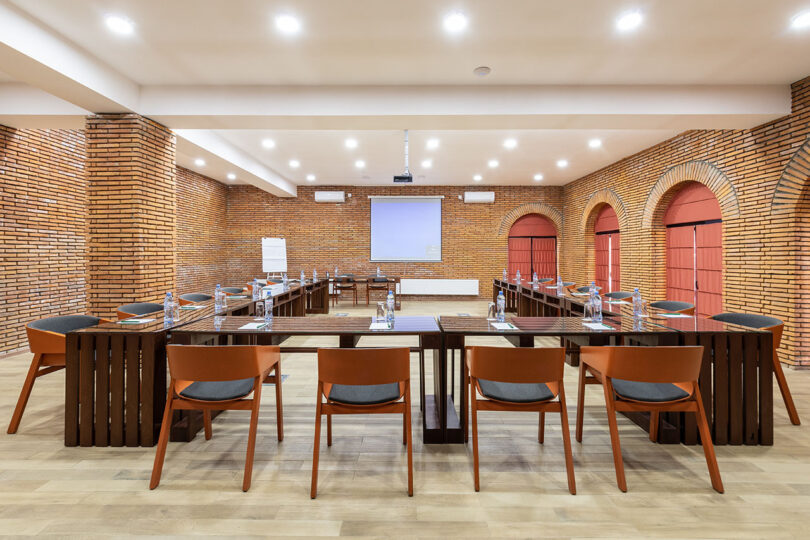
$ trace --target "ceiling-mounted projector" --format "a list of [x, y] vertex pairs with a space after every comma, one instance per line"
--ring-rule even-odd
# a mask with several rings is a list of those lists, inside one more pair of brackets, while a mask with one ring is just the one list
[[405, 140], [405, 168], [404, 172], [400, 175], [394, 175], [393, 179], [395, 183], [413, 183], [413, 177], [409, 170], [408, 153], [408, 129], [404, 130]]

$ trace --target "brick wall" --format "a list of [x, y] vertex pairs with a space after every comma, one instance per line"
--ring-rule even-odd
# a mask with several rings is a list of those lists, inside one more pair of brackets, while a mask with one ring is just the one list
[[87, 183], [85, 177], [85, 140], [83, 131], [65, 130], [17, 130], [0, 125], [0, 306], [0, 353], [27, 348], [24, 326], [27, 322], [49, 316], [87, 312], [86, 252], [87, 248], [85, 216], [87, 198]]
[[702, 181], [715, 192], [723, 210], [724, 275], [723, 310], [771, 314], [786, 322], [781, 358], [795, 364], [810, 365], [810, 355], [807, 344], [810, 339], [810, 300], [798, 292], [803, 274], [805, 291], [808, 284], [807, 241], [807, 220], [800, 221], [799, 208], [779, 213], [773, 213], [772, 198], [789, 162], [806, 143], [810, 133], [810, 83], [810, 77], [793, 85], [793, 114], [750, 130], [710, 130], [690, 131], [618, 162], [567, 185], [564, 190], [565, 236], [562, 272], [581, 283], [594, 279], [593, 218], [604, 203], [611, 203], [619, 216], [622, 237], [621, 268], [622, 288], [626, 290], [638, 285], [648, 298], [664, 298], [665, 276], [664, 230], [660, 221], [662, 213], [674, 193], [688, 181]]
[[161, 300], [166, 291], [175, 289], [176, 231], [175, 140], [170, 130], [146, 118], [133, 114], [104, 114], [88, 117], [86, 125], [87, 149], [87, 173], [90, 187], [89, 194], [88, 223], [90, 239], [90, 251], [88, 261], [90, 311], [97, 315], [114, 315], [116, 307], [127, 302]]
[[176, 177], [177, 183], [177, 259], [176, 286], [179, 293], [212, 291], [218, 282], [226, 286], [227, 281], [227, 259], [225, 253], [226, 212], [228, 187], [217, 181], [182, 167], [177, 167]]
[[410, 186], [400, 187], [330, 187], [316, 189], [343, 190], [353, 195], [344, 204], [314, 203], [314, 187], [299, 186], [297, 198], [278, 198], [250, 186], [232, 186], [228, 198], [227, 241], [228, 275], [241, 283], [261, 274], [261, 237], [286, 237], [289, 274], [297, 276], [302, 268], [309, 277], [314, 267], [321, 273], [333, 270], [336, 265], [343, 271], [359, 273], [374, 272], [378, 264], [370, 262], [370, 195], [444, 195], [442, 218], [442, 263], [379, 263], [383, 272], [410, 278], [470, 278], [479, 280], [480, 292], [483, 297], [491, 296], [491, 279], [500, 275], [507, 262], [507, 237], [510, 224], [523, 213], [547, 204], [550, 212], [561, 215], [562, 187], [505, 187], [482, 189], [495, 192], [495, 204], [466, 204], [457, 197], [464, 194], [465, 188], [441, 186], [437, 187]]

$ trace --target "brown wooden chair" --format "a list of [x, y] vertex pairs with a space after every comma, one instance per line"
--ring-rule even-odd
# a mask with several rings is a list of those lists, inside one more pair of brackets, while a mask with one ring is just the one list
[[[278, 441], [283, 441], [282, 379], [279, 346], [206, 346], [168, 345], [167, 349], [169, 369], [171, 378], [149, 489], [154, 489], [159, 485], [174, 410], [203, 410], [205, 437], [207, 441], [212, 437], [211, 410], [251, 410], [251, 415], [245, 468], [242, 488], [245, 492], [250, 488], [262, 387], [263, 382], [275, 382]], [[246, 398], [252, 393], [252, 398]]]
[[134, 303], [122, 305], [117, 308], [117, 318], [120, 320], [153, 313], [158, 313], [162, 314], [164, 307], [162, 304], [156, 303], [145, 302], [141, 303]]
[[579, 390], [577, 408], [576, 440], [582, 442], [584, 394], [586, 384], [603, 384], [617, 483], [620, 490], [626, 492], [627, 488], [616, 419], [616, 411], [635, 412], [650, 411], [650, 440], [657, 440], [659, 413], [664, 412], [694, 412], [713, 488], [723, 494], [723, 487], [698, 383], [703, 351], [703, 346], [649, 347], [623, 347], [592, 346], [580, 348]]
[[778, 349], [781, 343], [784, 325], [783, 321], [776, 318], [756, 314], [734, 313], [722, 313], [709, 317], [720, 321], [756, 329], [770, 331], [773, 335], [773, 368], [782, 397], [792, 424], [800, 426], [800, 419], [784, 374], [783, 368], [778, 356]]
[[30, 350], [34, 355], [25, 380], [8, 428], [7, 433], [12, 434], [16, 433], [35, 381], [39, 377], [65, 368], [66, 362], [66, 333], [111, 321], [87, 315], [67, 315], [48, 318], [26, 324], [26, 331]]
[[345, 276], [335, 277], [333, 281], [333, 303], [336, 304], [339, 299], [343, 291], [350, 291], [353, 295], [353, 304], [358, 305], [358, 287], [353, 275], [343, 275]]
[[387, 277], [368, 277], [366, 285], [366, 302], [368, 306], [370, 303], [370, 297], [371, 291], [385, 291], [386, 297], [391, 288], [393, 284]]
[[408, 495], [413, 496], [413, 474], [409, 348], [385, 348], [381, 349], [318, 349], [318, 383], [311, 491], [311, 498], [316, 498], [322, 415], [327, 416], [327, 445], [332, 446], [331, 414], [403, 414], [403, 443], [407, 448], [408, 472]]
[[695, 305], [687, 302], [663, 300], [665, 301], [657, 301], [649, 303], [649, 307], [672, 313], [677, 313], [685, 315], [695, 315]]
[[203, 293], [188, 293], [179, 295], [178, 300], [180, 306], [187, 305], [199, 302], [207, 301], [213, 299], [214, 296]]
[[[539, 412], [538, 442], [542, 444], [544, 440], [545, 412], [560, 412], [569, 491], [575, 495], [576, 490], [573, 461], [563, 380], [565, 348], [516, 348], [468, 346], [466, 350], [466, 358], [469, 368], [469, 388], [470, 392], [475, 492], [480, 490], [477, 414], [479, 410]], [[478, 399], [479, 394], [487, 399]]]

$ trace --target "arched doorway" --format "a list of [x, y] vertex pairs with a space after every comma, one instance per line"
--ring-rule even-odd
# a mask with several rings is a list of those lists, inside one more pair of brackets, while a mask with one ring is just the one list
[[594, 224], [595, 272], [595, 279], [596, 285], [602, 288], [603, 292], [611, 292], [620, 290], [620, 234], [618, 217], [612, 206], [605, 204], [598, 213]]
[[533, 272], [537, 272], [539, 278], [554, 278], [557, 274], [557, 261], [556, 257], [557, 245], [557, 231], [552, 221], [543, 215], [537, 214], [527, 214], [516, 220], [509, 231], [508, 246], [508, 273], [511, 280], [519, 269], [521, 276], [530, 279]]
[[722, 309], [722, 216], [720, 206], [715, 196], [709, 188], [699, 182], [689, 182], [674, 195], [663, 217], [663, 224], [666, 228], [666, 269], [667, 299], [695, 303], [697, 315], [704, 316], [719, 313]]

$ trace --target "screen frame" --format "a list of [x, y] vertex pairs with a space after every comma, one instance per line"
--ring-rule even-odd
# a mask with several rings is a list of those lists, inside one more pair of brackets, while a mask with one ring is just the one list
[[[442, 199], [446, 198], [442, 195], [424, 195], [402, 196], [384, 196], [386, 195], [375, 196], [369, 195], [369, 212], [368, 216], [369, 230], [369, 262], [380, 263], [443, 263], [443, 245], [444, 241], [443, 234], [443, 229], [444, 211]], [[438, 259], [375, 259], [371, 257], [372, 243], [371, 208], [374, 199], [391, 200], [424, 199], [422, 200], [433, 199], [438, 200], [440, 212], [439, 228], [440, 236], [440, 251]]]

